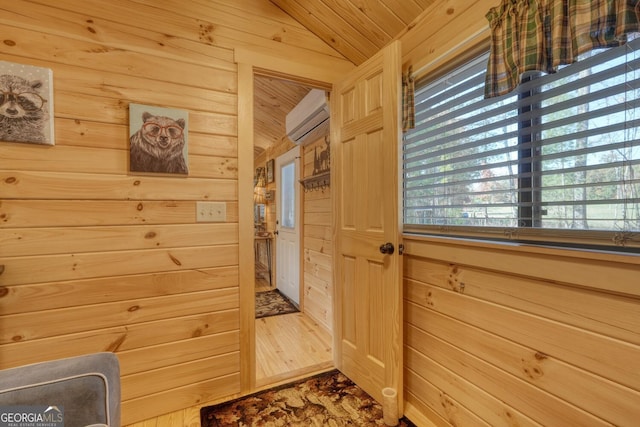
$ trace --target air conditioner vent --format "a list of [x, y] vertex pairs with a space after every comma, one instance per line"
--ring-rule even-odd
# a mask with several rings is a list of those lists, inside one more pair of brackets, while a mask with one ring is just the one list
[[286, 121], [286, 130], [288, 138], [293, 142], [297, 144], [302, 144], [306, 142], [311, 142], [329, 134], [329, 107], [325, 90], [313, 89], [287, 114]]

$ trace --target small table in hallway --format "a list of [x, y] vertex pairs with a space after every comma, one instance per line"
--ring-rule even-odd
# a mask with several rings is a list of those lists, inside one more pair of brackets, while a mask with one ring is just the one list
[[[272, 283], [272, 271], [271, 248], [271, 242], [272, 236], [270, 232], [266, 234], [256, 234], [254, 237], [254, 242], [255, 264], [256, 275], [263, 272], [266, 269], [268, 273], [270, 287]], [[265, 245], [266, 257], [267, 264], [266, 267], [260, 262], [260, 253], [259, 248], [261, 243]]]

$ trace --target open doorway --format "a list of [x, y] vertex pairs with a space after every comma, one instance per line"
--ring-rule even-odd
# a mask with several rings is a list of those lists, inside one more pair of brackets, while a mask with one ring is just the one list
[[[260, 183], [260, 173], [264, 172], [264, 191], [264, 198], [253, 198], [264, 203], [254, 209], [258, 214], [255, 226], [256, 239], [256, 268], [255, 291], [260, 292], [278, 289], [293, 302], [299, 312], [263, 317], [255, 320], [255, 359], [256, 385], [263, 385], [333, 367], [332, 336], [332, 313], [331, 202], [329, 186], [310, 192], [304, 192], [299, 180], [314, 173], [319, 151], [327, 148], [327, 137], [322, 136], [316, 141], [307, 141], [304, 146], [295, 144], [286, 137], [285, 119], [288, 112], [312, 89], [308, 86], [279, 78], [257, 75], [254, 79], [254, 169], [256, 173], [255, 184]], [[300, 243], [295, 249], [282, 250], [293, 246], [280, 245], [278, 240], [290, 225], [300, 226], [298, 232]], [[299, 201], [298, 220], [291, 222], [289, 214], [283, 219], [282, 200]], [[278, 283], [285, 277], [283, 269], [287, 269], [288, 276], [295, 278], [289, 283]], [[298, 199], [282, 193], [298, 189]], [[270, 243], [268, 260], [266, 256], [266, 241]], [[287, 165], [295, 165], [298, 170], [286, 169]]]

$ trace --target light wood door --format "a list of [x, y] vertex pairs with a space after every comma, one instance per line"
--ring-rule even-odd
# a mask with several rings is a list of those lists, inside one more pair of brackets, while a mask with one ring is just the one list
[[[398, 166], [401, 83], [400, 43], [395, 41], [334, 86], [331, 97], [332, 155], [332, 190], [334, 198], [336, 313], [336, 327], [334, 333], [336, 364], [339, 369], [376, 399], [382, 403], [382, 389], [388, 386], [397, 390], [400, 415], [402, 411], [402, 300], [401, 259], [398, 253], [400, 234], [398, 223], [398, 210], [399, 173]], [[382, 254], [379, 246], [389, 242], [396, 248], [393, 254]]]
[[276, 278], [277, 288], [285, 295], [296, 303], [300, 305], [300, 248], [301, 222], [300, 213], [301, 209], [300, 196], [300, 168], [299, 164], [300, 152], [300, 147], [298, 146], [275, 159], [275, 175], [277, 187], [276, 194]]

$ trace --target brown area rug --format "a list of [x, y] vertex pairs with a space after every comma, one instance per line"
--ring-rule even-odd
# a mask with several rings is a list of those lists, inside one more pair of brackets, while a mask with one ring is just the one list
[[256, 293], [256, 300], [255, 304], [256, 308], [256, 318], [260, 318], [278, 315], [299, 312], [298, 308], [285, 296], [276, 289], [273, 290]]
[[[330, 372], [254, 394], [246, 397], [201, 409], [201, 427], [296, 426], [384, 426], [382, 408], [383, 407], [339, 371], [335, 370]], [[414, 427], [415, 425], [405, 418], [401, 418], [399, 425], [403, 427]]]

